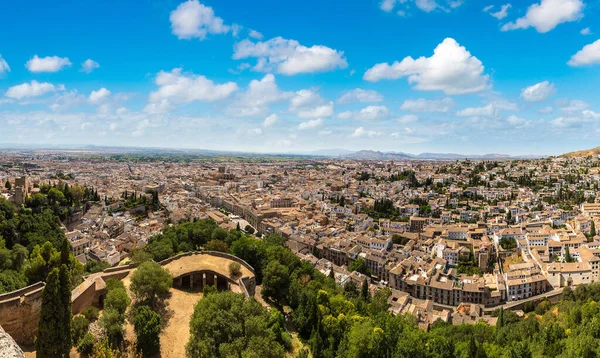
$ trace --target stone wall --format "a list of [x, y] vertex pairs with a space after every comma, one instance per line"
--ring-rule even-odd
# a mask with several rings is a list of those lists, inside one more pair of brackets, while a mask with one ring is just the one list
[[24, 354], [20, 348], [10, 335], [4, 331], [4, 330], [0, 325], [0, 357], [5, 358], [25, 358]]
[[35, 335], [37, 334], [38, 319], [40, 314], [42, 301], [41, 295], [45, 283], [40, 282], [16, 291], [2, 295], [0, 295], [0, 324], [9, 335], [16, 341], [21, 344], [33, 344]]

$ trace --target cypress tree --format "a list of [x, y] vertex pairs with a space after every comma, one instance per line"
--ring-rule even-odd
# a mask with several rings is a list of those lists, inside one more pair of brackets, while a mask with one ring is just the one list
[[47, 277], [46, 284], [42, 292], [42, 304], [38, 326], [38, 333], [36, 343], [36, 357], [45, 358], [63, 358], [62, 345], [56, 344], [68, 338], [63, 336], [64, 329], [61, 326], [64, 316], [61, 307], [60, 284], [60, 274], [59, 269], [54, 268]]
[[362, 284], [361, 288], [361, 292], [360, 297], [365, 301], [369, 301], [369, 296], [368, 282], [366, 278], [365, 278]]
[[61, 324], [59, 328], [61, 330], [60, 335], [61, 339], [56, 341], [56, 344], [59, 345], [61, 353], [61, 357], [68, 358], [72, 344], [71, 337], [71, 322], [72, 316], [71, 293], [72, 289], [71, 278], [71, 273], [69, 267], [63, 263], [59, 271], [60, 285], [59, 291], [61, 304], [60, 307], [62, 318]]

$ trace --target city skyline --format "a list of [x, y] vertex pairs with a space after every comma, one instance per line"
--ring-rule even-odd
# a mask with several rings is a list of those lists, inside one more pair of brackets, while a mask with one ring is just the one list
[[468, 154], [551, 155], [599, 146], [593, 139], [599, 130], [600, 104], [593, 90], [600, 77], [600, 41], [594, 24], [599, 23], [598, 6], [590, 1], [574, 0], [502, 1], [444, 0], [331, 2], [307, 1], [297, 4], [263, 0], [259, 6], [247, 2], [185, 1], [107, 3], [84, 1], [76, 4], [8, 3], [0, 17], [0, 142], [24, 145], [80, 145], [185, 148], [264, 153], [304, 153], [322, 149], [370, 150], [413, 153], [432, 152]]

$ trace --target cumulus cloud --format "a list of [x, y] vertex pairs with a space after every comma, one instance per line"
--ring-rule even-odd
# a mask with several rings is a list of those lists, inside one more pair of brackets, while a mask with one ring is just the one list
[[219, 17], [215, 16], [213, 9], [200, 3], [198, 0], [189, 0], [182, 3], [174, 10], [170, 13], [170, 18], [172, 33], [180, 39], [189, 39], [196, 38], [203, 40], [210, 34], [224, 34], [230, 31], [231, 27], [224, 24], [224, 20]]
[[588, 27], [585, 28], [580, 31], [581, 36], [582, 35], [588, 35], [592, 34], [591, 29]]
[[410, 99], [404, 101], [400, 108], [403, 110], [406, 110], [416, 112], [430, 112], [447, 113], [455, 104], [451, 98], [447, 97], [439, 100], [427, 100], [423, 98], [417, 99], [416, 100]]
[[584, 4], [582, 0], [541, 0], [541, 2], [534, 4], [529, 7], [525, 16], [517, 19], [516, 21], [504, 24], [500, 30], [507, 31], [518, 29], [526, 29], [533, 26], [538, 32], [543, 33], [551, 31], [558, 25], [562, 23], [576, 21], [583, 17], [583, 12]]
[[228, 82], [220, 84], [216, 84], [204, 76], [191, 73], [182, 73], [182, 68], [176, 68], [169, 72], [160, 71], [155, 78], [155, 83], [160, 87], [155, 91], [150, 93], [149, 101], [154, 104], [160, 104], [161, 108], [167, 108], [169, 103], [186, 103], [194, 101], [211, 102], [228, 98], [239, 89], [235, 82]]
[[383, 133], [381, 132], [370, 130], [365, 130], [364, 127], [357, 127], [351, 135], [351, 137], [355, 138], [364, 137], [374, 137], [383, 135]]
[[368, 106], [356, 112], [347, 111], [342, 113], [338, 114], [338, 118], [343, 119], [352, 119], [360, 121], [375, 121], [379, 120], [384, 119], [390, 116], [390, 110], [385, 106], [373, 106]]
[[64, 90], [64, 86], [61, 85], [57, 86], [47, 82], [43, 82], [41, 83], [33, 79], [30, 83], [25, 83], [11, 87], [6, 91], [5, 96], [11, 98], [19, 100], [26, 98], [36, 97], [44, 95], [48, 93], [55, 92], [59, 90]]
[[317, 119], [315, 119], [300, 123], [298, 127], [299, 131], [300, 130], [314, 129], [319, 127], [322, 126], [323, 122], [324, 122], [323, 119], [319, 118]]
[[574, 55], [573, 55], [568, 63], [571, 66], [583, 66], [587, 65], [600, 64], [600, 40], [596, 40], [596, 41], [583, 47], [583, 48]]
[[104, 101], [105, 100], [110, 96], [111, 92], [105, 88], [102, 88], [96, 91], [92, 91], [88, 99], [91, 104], [97, 104]]
[[276, 83], [275, 78], [272, 74], [267, 74], [260, 80], [252, 80], [249, 85], [247, 91], [242, 94], [238, 98], [228, 111], [230, 113], [237, 116], [248, 116], [265, 115], [270, 110], [268, 104], [291, 98], [294, 94], [290, 92], [284, 92], [279, 89]]
[[490, 104], [482, 107], [470, 107], [457, 111], [456, 114], [457, 116], [466, 117], [492, 117], [498, 115], [499, 111], [494, 105]]
[[334, 114], [334, 103], [331, 101], [327, 101], [320, 96], [316, 91], [308, 89], [296, 91], [290, 100], [289, 110], [297, 114], [298, 117], [303, 118], [310, 118], [329, 117]]
[[407, 124], [416, 122], [420, 118], [416, 115], [412, 114], [407, 114], [397, 119], [397, 122], [401, 124]]
[[521, 93], [521, 97], [526, 101], [531, 102], [538, 102], [546, 100], [553, 93], [555, 89], [553, 84], [548, 81], [544, 81], [522, 89]]
[[349, 91], [344, 92], [341, 97], [337, 101], [338, 103], [367, 102], [379, 102], [383, 101], [383, 96], [376, 91], [372, 90], [367, 90], [356, 88], [356, 89]]
[[95, 69], [99, 68], [100, 67], [99, 63], [91, 59], [88, 59], [82, 63], [81, 67], [81, 71], [85, 73], [90, 73]]
[[1, 53], [0, 56], [0, 77], [3, 76], [6, 72], [10, 72], [10, 68], [7, 62], [3, 59]]
[[270, 127], [274, 125], [278, 122], [278, 118], [277, 114], [273, 114], [269, 116], [264, 120], [263, 125], [265, 127]]
[[302, 73], [308, 73], [323, 72], [347, 68], [348, 65], [343, 52], [320, 45], [316, 45], [309, 47], [304, 46], [295, 40], [288, 40], [281, 37], [278, 37], [262, 42], [253, 42], [247, 39], [241, 41], [235, 44], [233, 58], [237, 60], [249, 58], [257, 58], [257, 64], [252, 68], [257, 71], [263, 71], [268, 72], [275, 71], [278, 73], [286, 75], [294, 75]]
[[71, 66], [71, 63], [67, 57], [62, 58], [57, 56], [49, 56], [42, 58], [38, 57], [38, 55], [34, 55], [25, 65], [28, 70], [33, 73], [48, 72], [57, 72], [66, 67]]
[[396, 79], [407, 76], [409, 83], [414, 85], [416, 90], [441, 91], [452, 95], [478, 92], [492, 87], [488, 82], [490, 76], [484, 74], [484, 67], [481, 61], [467, 51], [465, 47], [461, 46], [452, 38], [447, 38], [434, 49], [434, 54], [430, 57], [421, 57], [414, 59], [409, 56], [405, 58], [400, 62], [396, 61], [391, 65], [384, 63], [378, 64], [366, 71], [363, 78], [368, 81], [375, 82], [386, 79]]
[[[439, 10], [447, 12], [462, 5], [464, 0], [382, 0], [379, 5], [381, 10], [388, 12], [391, 12], [395, 8], [397, 4], [403, 4], [405, 9], [410, 9], [409, 3], [414, 3], [414, 6], [422, 11], [429, 13], [435, 10]], [[398, 10], [397, 13], [399, 16], [403, 16], [406, 14], [405, 10]]]
[[563, 111], [568, 112], [575, 112], [582, 111], [590, 107], [591, 106], [587, 103], [583, 101], [579, 100], [572, 100], [568, 101], [558, 101], [559, 105], [561, 105], [560, 109]]

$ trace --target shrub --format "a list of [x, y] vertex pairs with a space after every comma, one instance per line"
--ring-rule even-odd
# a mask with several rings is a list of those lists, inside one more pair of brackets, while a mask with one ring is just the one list
[[88, 355], [92, 353], [94, 346], [94, 338], [92, 334], [88, 332], [82, 337], [77, 346], [77, 351], [81, 354], [88, 354]]
[[71, 324], [71, 332], [72, 342], [74, 346], [77, 346], [79, 342], [85, 335], [88, 331], [90, 321], [88, 319], [82, 316], [73, 317]]
[[229, 265], [229, 272], [230, 276], [234, 277], [239, 275], [241, 270], [241, 264], [237, 262], [231, 262]]
[[83, 311], [82, 314], [88, 321], [93, 322], [97, 320], [99, 316], [99, 309], [95, 307], [91, 306], [90, 306]]

